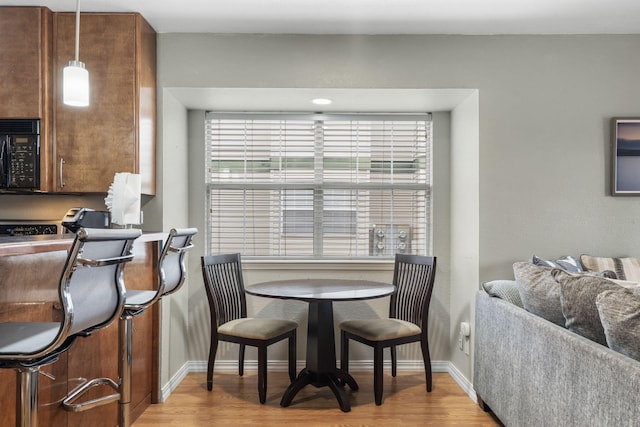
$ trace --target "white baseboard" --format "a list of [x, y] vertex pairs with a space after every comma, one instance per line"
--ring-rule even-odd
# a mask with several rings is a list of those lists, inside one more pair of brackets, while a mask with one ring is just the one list
[[[189, 361], [180, 368], [176, 374], [171, 377], [168, 383], [163, 386], [160, 391], [159, 402], [164, 402], [172, 393], [182, 381], [188, 373], [193, 372], [199, 372], [197, 371], [191, 371]], [[206, 361], [205, 363], [205, 372], [206, 370]]]
[[[171, 394], [188, 373], [207, 372], [207, 361], [189, 361], [181, 367], [178, 371], [161, 390], [160, 402], [164, 402]], [[448, 373], [471, 399], [475, 403], [477, 403], [477, 397], [472, 383], [449, 361], [432, 361], [432, 372], [444, 372]], [[424, 371], [424, 366], [422, 360], [400, 360], [396, 363], [398, 372], [407, 372]], [[349, 361], [349, 370], [356, 372], [373, 372], [373, 360]], [[220, 360], [215, 362], [215, 372], [237, 372], [238, 368], [238, 364], [236, 360]], [[272, 372], [287, 372], [289, 363], [285, 360], [268, 360], [268, 370]], [[245, 360], [245, 372], [257, 371], [257, 360]], [[297, 371], [303, 369], [306, 361], [300, 360], [297, 363]], [[385, 370], [390, 370], [390, 360], [385, 360]]]
[[446, 362], [448, 365], [448, 373], [471, 399], [475, 403], [477, 403], [477, 396], [472, 384], [454, 365], [450, 362]]

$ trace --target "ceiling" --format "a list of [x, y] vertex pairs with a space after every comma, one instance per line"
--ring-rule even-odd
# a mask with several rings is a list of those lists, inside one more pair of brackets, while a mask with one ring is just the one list
[[[635, 34], [640, 33], [640, 1], [636, 0], [321, 0], [81, 0], [81, 11], [120, 12], [140, 12], [159, 33], [188, 32], [223, 33], [335, 34]], [[55, 11], [76, 11], [76, 0], [0, 0], [0, 5], [46, 6]]]

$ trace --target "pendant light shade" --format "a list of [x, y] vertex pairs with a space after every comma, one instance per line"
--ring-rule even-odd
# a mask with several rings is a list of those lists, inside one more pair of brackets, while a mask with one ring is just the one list
[[89, 105], [89, 74], [82, 62], [78, 61], [70, 61], [67, 67], [64, 68], [63, 73], [63, 103], [70, 106], [85, 107]]
[[89, 74], [83, 62], [79, 61], [79, 40], [80, 18], [80, 0], [77, 0], [75, 38], [75, 60], [69, 62], [68, 66], [63, 69], [63, 101], [65, 105], [81, 107], [85, 107], [89, 105]]

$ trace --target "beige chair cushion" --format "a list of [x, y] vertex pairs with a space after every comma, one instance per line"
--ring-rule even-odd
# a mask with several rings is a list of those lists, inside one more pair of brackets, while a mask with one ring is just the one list
[[344, 321], [340, 324], [340, 328], [345, 331], [372, 341], [380, 341], [397, 338], [418, 335], [421, 333], [421, 328], [410, 322], [397, 319], [387, 318], [381, 319], [355, 320]]
[[266, 340], [277, 336], [297, 328], [297, 323], [292, 321], [280, 319], [258, 318], [243, 318], [230, 321], [218, 327], [218, 333], [236, 336], [245, 338]]

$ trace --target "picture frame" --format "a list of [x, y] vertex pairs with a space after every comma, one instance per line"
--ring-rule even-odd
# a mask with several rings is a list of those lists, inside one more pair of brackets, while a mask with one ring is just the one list
[[612, 196], [635, 196], [640, 195], [640, 118], [613, 118], [611, 123], [612, 131]]

